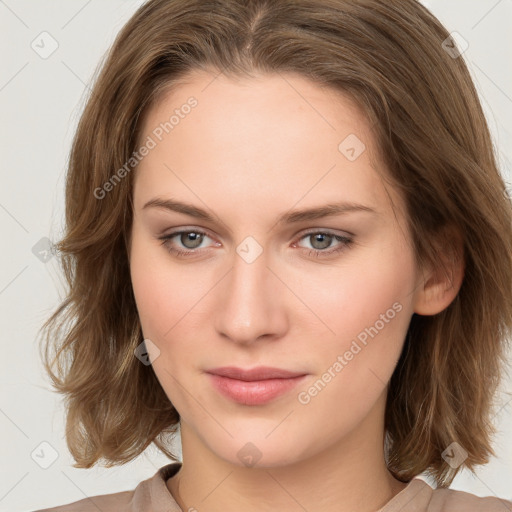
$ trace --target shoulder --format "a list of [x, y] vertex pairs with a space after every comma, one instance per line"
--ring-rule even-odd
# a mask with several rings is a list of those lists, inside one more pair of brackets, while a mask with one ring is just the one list
[[420, 477], [416, 477], [410, 481], [406, 488], [399, 493], [383, 508], [378, 512], [499, 512], [512, 512], [512, 501], [495, 497], [479, 497], [473, 494], [467, 492], [444, 488], [433, 489], [425, 480]]
[[467, 492], [450, 489], [433, 489], [431, 500], [429, 504], [428, 512], [512, 512], [512, 501], [495, 497], [479, 497], [473, 494]]
[[94, 496], [70, 503], [49, 508], [41, 509], [33, 512], [140, 512], [152, 511], [159, 507], [168, 511], [179, 511], [179, 508], [166, 486], [166, 480], [177, 472], [181, 466], [181, 462], [175, 462], [162, 467], [151, 477], [140, 482], [134, 490], [131, 490], [108, 494]]
[[109, 494], [90, 497], [71, 503], [35, 511], [33, 512], [98, 512], [99, 509], [103, 512], [112, 512], [129, 511], [129, 506], [132, 500], [135, 491], [125, 491], [117, 493]]

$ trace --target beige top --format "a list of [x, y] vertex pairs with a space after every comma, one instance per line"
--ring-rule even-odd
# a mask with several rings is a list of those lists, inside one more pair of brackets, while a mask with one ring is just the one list
[[[175, 462], [164, 466], [157, 471], [155, 475], [139, 483], [134, 490], [104, 495], [99, 495], [68, 504], [34, 512], [99, 512], [165, 512], [183, 512], [166, 486], [167, 479], [174, 475], [181, 467], [181, 462]], [[494, 497], [481, 498], [469, 493], [447, 489], [434, 489], [422, 479], [413, 478], [404, 489], [395, 496], [382, 508], [378, 512], [512, 512], [512, 502]]]

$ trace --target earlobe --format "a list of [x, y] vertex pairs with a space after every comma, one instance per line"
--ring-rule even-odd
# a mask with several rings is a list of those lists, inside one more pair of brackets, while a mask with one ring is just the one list
[[439, 259], [438, 257], [435, 265], [431, 265], [428, 270], [423, 272], [415, 305], [414, 312], [420, 315], [434, 315], [439, 313], [448, 307], [457, 295], [462, 285], [465, 267], [464, 254], [464, 243], [462, 237], [457, 231], [450, 229], [448, 234], [444, 239], [444, 243], [438, 250]]

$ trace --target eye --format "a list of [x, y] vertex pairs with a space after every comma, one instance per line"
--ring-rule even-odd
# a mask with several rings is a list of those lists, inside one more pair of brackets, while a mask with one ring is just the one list
[[[310, 232], [302, 236], [299, 240], [305, 239], [310, 241], [312, 247], [304, 249], [309, 250], [308, 255], [318, 257], [331, 256], [340, 252], [348, 248], [353, 242], [353, 238], [325, 231], [310, 231]], [[338, 242], [338, 245], [332, 246], [333, 242]]]
[[[202, 251], [201, 245], [205, 239], [211, 238], [205, 231], [193, 229], [176, 231], [158, 238], [170, 253], [182, 257], [191, 257], [196, 255]], [[324, 257], [328, 257], [347, 249], [353, 242], [353, 238], [327, 231], [322, 231], [316, 230], [302, 235], [298, 240], [305, 239], [311, 241], [311, 247], [301, 247], [308, 252], [308, 256]], [[213, 242], [217, 247], [221, 245], [219, 242]], [[295, 242], [292, 246], [302, 248]], [[339, 243], [333, 247], [334, 241]]]
[[[206, 238], [210, 238], [206, 232], [199, 230], [182, 230], [160, 237], [159, 238], [169, 252], [181, 256], [190, 256], [195, 254], [200, 251], [196, 251], [204, 240]], [[176, 247], [172, 240], [176, 238], [181, 247]], [[216, 241], [217, 246], [219, 245]]]

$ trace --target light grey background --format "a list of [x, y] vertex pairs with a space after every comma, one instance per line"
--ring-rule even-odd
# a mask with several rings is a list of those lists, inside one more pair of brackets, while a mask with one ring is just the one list
[[[64, 441], [64, 410], [60, 396], [53, 393], [39, 360], [35, 337], [38, 329], [63, 297], [62, 280], [54, 257], [44, 264], [31, 250], [44, 236], [55, 242], [60, 238], [63, 221], [65, 168], [71, 141], [95, 68], [121, 27], [143, 1], [55, 0], [0, 0], [0, 35], [3, 61], [0, 69], [1, 143], [0, 221], [3, 249], [0, 254], [0, 303], [2, 338], [0, 414], [1, 452], [0, 487], [0, 511], [21, 512], [72, 502], [90, 496], [132, 489], [142, 480], [151, 476], [169, 460], [152, 448], [127, 465], [110, 469], [95, 467], [88, 470], [71, 468], [73, 461]], [[512, 135], [512, 0], [432, 0], [424, 2], [450, 31], [458, 31], [469, 44], [464, 56], [470, 67], [492, 131], [505, 178], [511, 183]], [[512, 400], [503, 391], [512, 391], [512, 380], [508, 377], [499, 396], [502, 407], [494, 419], [500, 431], [494, 442], [498, 457], [479, 469], [476, 478], [466, 471], [457, 477], [452, 487], [484, 496], [493, 494], [512, 500]], [[58, 454], [56, 460], [45, 470], [39, 464], [51, 462], [52, 449], [41, 442], [49, 443]], [[40, 54], [50, 50], [54, 39], [59, 46], [50, 56]], [[51, 36], [39, 35], [46, 30]]]

